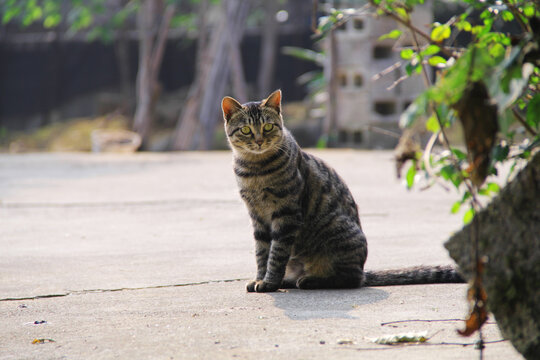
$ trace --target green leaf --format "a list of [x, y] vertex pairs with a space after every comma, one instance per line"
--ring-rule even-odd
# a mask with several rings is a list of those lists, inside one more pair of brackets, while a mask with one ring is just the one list
[[423, 56], [429, 56], [437, 54], [440, 50], [440, 47], [436, 45], [430, 45], [427, 47], [419, 53]]
[[491, 18], [493, 16], [491, 11], [489, 10], [491, 9], [486, 9], [480, 14], [480, 18], [483, 19]]
[[447, 165], [442, 168], [441, 167], [440, 173], [442, 177], [446, 180], [450, 180], [453, 175], [454, 175], [456, 171], [453, 165]]
[[317, 52], [310, 49], [303, 48], [291, 46], [283, 46], [282, 49], [282, 53], [288, 55], [304, 60], [313, 62], [317, 64], [322, 66], [324, 64], [325, 56], [323, 53]]
[[514, 16], [510, 11], [506, 10], [501, 13], [501, 15], [502, 19], [507, 22], [510, 22], [514, 20]]
[[487, 184], [487, 189], [492, 193], [499, 193], [500, 191], [500, 187], [497, 183], [491, 182]]
[[500, 111], [510, 106], [521, 96], [523, 92], [526, 88], [528, 84], [528, 79], [532, 72], [534, 67], [531, 63], [524, 63], [521, 67], [521, 74], [517, 77], [509, 79], [508, 86], [509, 90], [507, 94], [503, 94], [499, 93], [494, 96], [496, 102]]
[[427, 112], [428, 102], [427, 93], [424, 92], [414, 100], [400, 116], [399, 124], [401, 128], [406, 128], [411, 127], [415, 123], [417, 119], [423, 117]]
[[408, 76], [410, 76], [415, 72], [417, 68], [421, 66], [418, 62], [416, 65], [412, 65], [412, 63], [410, 62], [408, 62], [405, 67], [406, 72]]
[[452, 148], [451, 151], [457, 159], [461, 161], [466, 160], [467, 156], [464, 152], [456, 148]]
[[10, 22], [10, 21], [21, 13], [21, 8], [14, 6], [13, 7], [7, 8], [6, 12], [3, 14], [2, 19], [2, 24], [6, 24]]
[[416, 161], [413, 161], [406, 174], [406, 177], [407, 189], [411, 189], [414, 184], [414, 181], [416, 173]]
[[401, 30], [395, 29], [386, 34], [383, 35], [378, 38], [379, 41], [386, 39], [397, 39], [400, 35], [401, 37], [402, 32]]
[[42, 17], [43, 13], [42, 8], [38, 6], [34, 6], [36, 7], [33, 7], [30, 13], [33, 20], [38, 20]]
[[431, 39], [436, 42], [440, 42], [450, 37], [451, 33], [451, 30], [449, 25], [444, 24], [442, 25], [437, 26], [432, 30], [431, 35]]
[[488, 189], [487, 188], [483, 188], [479, 190], [478, 189], [478, 194], [484, 196], [489, 196], [490, 193]]
[[322, 135], [318, 140], [316, 146], [317, 149], [324, 149], [328, 147], [328, 138], [326, 135]]
[[455, 24], [456, 28], [458, 28], [458, 30], [469, 32], [472, 30], [472, 26], [469, 22], [465, 20], [461, 20]]
[[454, 63], [437, 82], [434, 86], [430, 87], [428, 91], [430, 99], [437, 103], [454, 104], [459, 101], [469, 81], [474, 81], [488, 78], [493, 70], [494, 60], [488, 53], [486, 49], [471, 45], [469, 49], [461, 56]]
[[474, 208], [470, 207], [464, 215], [463, 218], [463, 222], [465, 225], [470, 223], [473, 219], [475, 215], [475, 211]]
[[499, 144], [494, 147], [492, 151], [492, 156], [494, 160], [500, 162], [504, 161], [507, 157], [510, 149], [508, 145], [501, 145]]
[[451, 208], [451, 212], [452, 214], [456, 214], [460, 209], [463, 202], [459, 200], [453, 204]]
[[492, 57], [497, 58], [498, 58], [504, 55], [505, 54], [505, 50], [504, 46], [499, 43], [494, 43], [489, 49], [489, 53]]
[[529, 4], [523, 7], [523, 13], [526, 17], [530, 18], [534, 16], [535, 12], [535, 8], [534, 5], [530, 4]]
[[46, 17], [43, 24], [45, 28], [52, 28], [56, 26], [60, 23], [61, 19], [61, 15], [59, 14], [51, 14]]
[[429, 132], [435, 133], [439, 131], [440, 129], [439, 123], [435, 115], [433, 115], [427, 120], [426, 125], [426, 130], [431, 131]]
[[522, 70], [520, 65], [519, 67], [519, 64], [514, 65], [514, 66], [507, 68], [502, 77], [501, 76], [500, 85], [501, 88], [507, 95], [510, 91], [510, 84], [511, 80], [516, 79], [521, 79], [522, 75], [521, 76]]
[[462, 182], [462, 178], [459, 173], [453, 165], [446, 165], [440, 169], [440, 175], [446, 180], [447, 180], [451, 181], [454, 186], [458, 189]]
[[402, 49], [400, 53], [401, 58], [405, 60], [409, 60], [413, 57], [415, 53], [414, 50], [410, 49]]
[[443, 57], [439, 56], [434, 56], [428, 59], [428, 61], [429, 65], [434, 66], [436, 66], [440, 64], [446, 64], [446, 60]]
[[408, 13], [405, 9], [400, 7], [395, 7], [394, 10], [402, 19], [407, 20], [409, 18], [409, 14]]
[[526, 121], [531, 127], [536, 128], [538, 127], [540, 120], [540, 93], [537, 93], [529, 102], [527, 106], [526, 115]]

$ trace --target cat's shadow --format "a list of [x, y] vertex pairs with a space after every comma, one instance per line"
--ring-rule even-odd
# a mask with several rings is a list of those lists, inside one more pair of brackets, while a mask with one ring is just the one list
[[284, 310], [286, 316], [293, 320], [325, 319], [329, 318], [356, 319], [352, 312], [358, 307], [363, 305], [375, 303], [385, 299], [389, 296], [386, 291], [376, 288], [362, 288], [351, 290], [304, 290], [292, 289], [285, 292], [271, 293], [277, 307]]

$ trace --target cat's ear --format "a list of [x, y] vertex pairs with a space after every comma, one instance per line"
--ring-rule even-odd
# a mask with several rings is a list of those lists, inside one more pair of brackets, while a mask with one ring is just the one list
[[277, 111], [278, 114], [282, 113], [281, 112], [281, 90], [278, 89], [271, 94], [264, 100], [262, 102], [262, 106], [270, 107]]
[[238, 111], [242, 109], [242, 105], [237, 101], [234, 99], [230, 97], [227, 96], [222, 99], [222, 108], [224, 119], [228, 122], [234, 114]]

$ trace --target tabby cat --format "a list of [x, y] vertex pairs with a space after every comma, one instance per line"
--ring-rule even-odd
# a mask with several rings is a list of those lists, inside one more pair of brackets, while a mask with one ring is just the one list
[[241, 196], [248, 209], [254, 232], [257, 268], [256, 279], [247, 284], [247, 292], [271, 292], [281, 288], [317, 289], [324, 288], [352, 288], [368, 286], [452, 282], [462, 282], [461, 278], [452, 267], [419, 267], [394, 271], [364, 272], [364, 266], [367, 256], [367, 242], [361, 227], [357, 206], [348, 188], [336, 172], [321, 160], [301, 150], [299, 146], [284, 125], [281, 113], [281, 91], [277, 90], [260, 102], [252, 102], [242, 105], [230, 96], [221, 100], [227, 136], [234, 155], [234, 169]]

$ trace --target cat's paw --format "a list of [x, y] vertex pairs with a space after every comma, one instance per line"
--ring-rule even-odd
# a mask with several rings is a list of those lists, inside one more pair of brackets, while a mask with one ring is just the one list
[[297, 280], [296, 286], [300, 289], [316, 289], [321, 287], [320, 280], [320, 278], [318, 278], [311, 276], [302, 276]]
[[255, 280], [257, 281], [252, 281], [247, 284], [246, 288], [248, 292], [273, 292], [279, 289], [279, 284], [274, 284], [266, 282], [262, 280]]
[[247, 283], [246, 288], [247, 292], [255, 292], [255, 286], [258, 281], [260, 282], [260, 280], [254, 280]]

